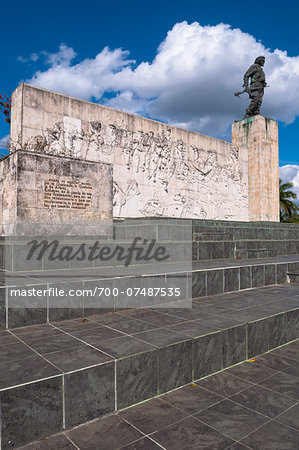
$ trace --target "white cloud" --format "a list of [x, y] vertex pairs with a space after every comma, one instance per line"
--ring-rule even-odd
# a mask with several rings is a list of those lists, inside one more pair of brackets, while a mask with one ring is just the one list
[[17, 59], [19, 62], [23, 62], [25, 63], [31, 61], [35, 62], [36, 61], [39, 59], [39, 55], [36, 53], [31, 53], [29, 57], [18, 56]]
[[10, 142], [10, 136], [9, 134], [5, 136], [0, 139], [0, 148], [6, 148]]
[[69, 66], [71, 62], [77, 55], [77, 54], [73, 49], [69, 47], [64, 44], [61, 44], [57, 53], [51, 53], [43, 52], [43, 53], [47, 58], [47, 63], [54, 66], [57, 65]]
[[262, 109], [262, 115], [290, 124], [299, 113], [299, 57], [289, 57], [286, 52], [277, 49], [273, 51], [267, 49], [252, 36], [237, 29], [232, 29], [229, 25], [203, 26], [196, 22], [190, 24], [183, 22], [175, 25], [167, 34], [166, 38], [160, 45], [153, 61], [145, 61], [137, 65], [129, 58], [129, 53], [119, 48], [111, 50], [106, 47], [93, 58], [72, 64], [72, 60], [77, 55], [73, 49], [62, 44], [57, 53], [48, 55], [49, 69], [35, 73], [28, 82], [50, 89], [85, 99], [95, 99], [100, 102], [121, 109], [138, 113], [176, 125], [216, 136], [225, 136], [230, 125], [235, 120], [243, 117], [249, 101], [244, 98], [240, 100], [233, 96], [233, 92], [242, 89], [244, 73], [258, 55], [266, 55], [265, 73], [270, 87], [266, 89]]
[[289, 182], [293, 183], [294, 188], [293, 189], [293, 193], [294, 191], [297, 195], [297, 200], [299, 200], [299, 165], [292, 165], [288, 164], [288, 165], [281, 166], [279, 169], [279, 175], [283, 182]]

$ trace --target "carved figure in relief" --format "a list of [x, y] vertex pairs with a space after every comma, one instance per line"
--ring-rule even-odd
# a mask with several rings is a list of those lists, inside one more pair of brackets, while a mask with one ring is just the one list
[[117, 215], [120, 216], [123, 207], [129, 200], [138, 195], [140, 195], [140, 192], [138, 184], [136, 180], [132, 179], [127, 181], [125, 187], [121, 187], [119, 182], [114, 181], [113, 184], [113, 204], [117, 209]]
[[[116, 148], [122, 155], [121, 164], [125, 164], [122, 180], [120, 175], [118, 179], [114, 180], [114, 197], [113, 202], [116, 215], [121, 215], [126, 204], [126, 212], [136, 196], [148, 198], [146, 184], [151, 187], [156, 186], [156, 195], [142, 207], [140, 213], [144, 215], [189, 217], [193, 216], [203, 218], [207, 216], [207, 208], [204, 202], [198, 203], [198, 198], [209, 200], [215, 210], [223, 204], [229, 203], [228, 196], [232, 191], [235, 198], [235, 204], [240, 204], [240, 209], [246, 202], [246, 190], [242, 185], [246, 185], [241, 168], [238, 149], [232, 147], [225, 163], [217, 161], [217, 151], [186, 144], [182, 139], [172, 140], [172, 132], [170, 127], [163, 127], [161, 133], [128, 130], [124, 124], [122, 128], [117, 128], [113, 125], [104, 125], [99, 122], [95, 121], [90, 123], [89, 131], [76, 132], [67, 142], [72, 143], [84, 138], [86, 153], [84, 157], [88, 158], [88, 150], [93, 158], [100, 158], [99, 154], [112, 155]], [[44, 137], [39, 137], [29, 145], [38, 151], [43, 146], [52, 153], [63, 154], [66, 150], [65, 130], [62, 123], [58, 122], [50, 129], [46, 130]], [[144, 185], [139, 186], [135, 178], [135, 174], [143, 172]], [[126, 167], [131, 169], [129, 180]], [[212, 192], [208, 197], [208, 190]], [[214, 197], [218, 197], [218, 204]]]

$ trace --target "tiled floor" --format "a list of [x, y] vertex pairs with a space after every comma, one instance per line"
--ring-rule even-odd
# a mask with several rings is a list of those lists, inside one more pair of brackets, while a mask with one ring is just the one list
[[[229, 330], [225, 337], [225, 328], [243, 332], [242, 324], [251, 321], [253, 325], [261, 324], [261, 329], [253, 329], [255, 335], [264, 333], [266, 342], [280, 331], [281, 341], [277, 345], [285, 343], [288, 330], [285, 323], [279, 323], [278, 331], [275, 323], [265, 323], [260, 319], [273, 315], [279, 318], [279, 313], [288, 310], [295, 310], [299, 302], [299, 291], [297, 285], [282, 285], [273, 287], [255, 289], [246, 291], [240, 297], [240, 292], [219, 295], [193, 301], [193, 308], [142, 309], [92, 316], [88, 320], [76, 319], [26, 327], [0, 332], [0, 389], [14, 386], [90, 366], [156, 349], [161, 347], [186, 341], [191, 338], [207, 335], [223, 330], [223, 339], [230, 339]], [[294, 320], [298, 321], [298, 313]], [[36, 370], [29, 370], [32, 366]]]
[[77, 427], [69, 431], [20, 448], [26, 450], [61, 449], [142, 450], [163, 449], [172, 450], [188, 450], [203, 449], [220, 450], [224, 449], [239, 450], [243, 449], [266, 450], [297, 450], [299, 446], [299, 394], [298, 390], [299, 368], [299, 339], [265, 355], [203, 379], [133, 407]]
[[[2, 411], [2, 449], [12, 448], [10, 442], [16, 447], [46, 436], [73, 429], [67, 436], [78, 435], [78, 448], [120, 448], [139, 438], [143, 439], [131, 448], [155, 448], [159, 443], [166, 448], [198, 448], [198, 439], [202, 439], [204, 449], [226, 448], [250, 434], [256, 425], [281, 415], [295, 404], [293, 399], [298, 399], [298, 389], [294, 377], [298, 369], [299, 359], [295, 343], [285, 348], [281, 345], [298, 338], [298, 306], [299, 294], [298, 285], [289, 284], [232, 293], [193, 300], [193, 308], [141, 309], [131, 310], [20, 328], [0, 332], [0, 392]], [[106, 415], [99, 427], [122, 430], [122, 438], [115, 433], [115, 441], [110, 442], [111, 436], [103, 436], [95, 424], [84, 441], [77, 426]], [[123, 412], [111, 419], [107, 415], [152, 398], [151, 403], [138, 406], [140, 421], [145, 414], [145, 426], [136, 422], [132, 430]], [[242, 365], [232, 366], [247, 359], [249, 354], [258, 355], [279, 346], [275, 353], [261, 356], [253, 363], [247, 362]], [[55, 438], [52, 448], [63, 448], [63, 441], [70, 445], [65, 436]], [[201, 380], [194, 386], [190, 385], [161, 397], [155, 397], [189, 384], [194, 380]], [[230, 366], [228, 371], [212, 378], [202, 378]], [[220, 425], [226, 410], [230, 412], [225, 429]], [[146, 416], [147, 410], [152, 404], [155, 420]], [[99, 447], [93, 440], [106, 438], [108, 442]], [[201, 414], [207, 407], [211, 408], [204, 421]], [[288, 418], [284, 415], [284, 422], [277, 427], [284, 427]], [[60, 447], [56, 447], [56, 439], [61, 439]], [[239, 417], [247, 424], [241, 427]], [[209, 387], [202, 385], [209, 380]], [[160, 417], [161, 407], [165, 414]]]

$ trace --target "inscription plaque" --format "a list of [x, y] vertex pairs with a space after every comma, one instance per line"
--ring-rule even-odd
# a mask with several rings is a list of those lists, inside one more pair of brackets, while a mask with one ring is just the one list
[[71, 209], [86, 209], [92, 205], [92, 186], [90, 182], [86, 181], [79, 181], [75, 179], [66, 180], [60, 179], [49, 179], [44, 182], [44, 208]]

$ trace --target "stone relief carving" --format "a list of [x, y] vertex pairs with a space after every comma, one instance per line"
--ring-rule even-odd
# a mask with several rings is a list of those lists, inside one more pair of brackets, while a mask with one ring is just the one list
[[[229, 219], [237, 217], [240, 210], [248, 209], [247, 194], [247, 181], [242, 171], [240, 163], [239, 149], [231, 145], [228, 157], [220, 163], [217, 151], [186, 144], [182, 139], [173, 139], [171, 127], [166, 127], [156, 134], [152, 131], [128, 130], [124, 124], [121, 129], [112, 124], [104, 124], [99, 121], [88, 122], [87, 132], [82, 129], [80, 119], [64, 118], [64, 122], [58, 122], [52, 127], [46, 129], [43, 135], [33, 137], [26, 148], [70, 157], [117, 163], [121, 170], [114, 178], [114, 188], [113, 203], [115, 216], [128, 215], [215, 218], [224, 214]], [[211, 210], [215, 211], [211, 217]]]

